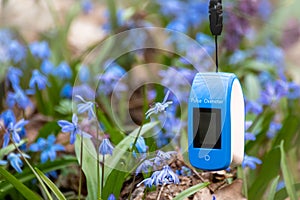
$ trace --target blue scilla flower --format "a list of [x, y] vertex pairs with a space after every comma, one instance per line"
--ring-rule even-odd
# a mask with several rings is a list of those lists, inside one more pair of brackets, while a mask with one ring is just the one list
[[284, 53], [282, 49], [274, 44], [274, 43], [270, 41], [266, 41], [268, 42], [264, 46], [260, 46], [256, 47], [254, 52], [256, 52], [256, 58], [260, 61], [276, 66], [279, 68], [285, 67], [284, 66]]
[[70, 83], [66, 83], [63, 87], [60, 92], [60, 96], [64, 98], [70, 98], [68, 99], [72, 98], [72, 90], [73, 88], [71, 84]]
[[104, 139], [103, 140], [99, 147], [99, 153], [103, 155], [107, 155], [108, 154], [112, 155], [113, 154], [113, 150], [114, 148], [110, 142], [109, 139], [106, 138]]
[[252, 121], [246, 121], [245, 124], [245, 131], [246, 129], [245, 138], [246, 142], [247, 140], [254, 141], [256, 140], [256, 137], [253, 133], [249, 132], [248, 131], [248, 130], [251, 126], [253, 123]]
[[[10, 153], [9, 155], [8, 153], [7, 159], [12, 167], [19, 173], [23, 172], [22, 171], [21, 167], [23, 166], [23, 163], [21, 159], [20, 160], [21, 154]], [[26, 154], [23, 153], [23, 155], [22, 153], [23, 157], [28, 158], [30, 158], [30, 156]]]
[[16, 120], [15, 116], [12, 110], [9, 109], [5, 111], [0, 115], [0, 119], [2, 119], [4, 123], [5, 128], [7, 128], [11, 122], [12, 123], [14, 124], [16, 121]]
[[20, 78], [23, 74], [23, 72], [18, 68], [10, 66], [8, 69], [7, 74], [7, 80], [9, 81], [13, 88], [19, 87], [20, 82]]
[[52, 134], [48, 136], [47, 139], [41, 138], [38, 139], [36, 143], [32, 144], [29, 149], [30, 151], [37, 152], [41, 152], [40, 159], [41, 159], [41, 163], [45, 163], [48, 160], [54, 161], [56, 158], [56, 152], [59, 151], [64, 151], [65, 149], [65, 147], [63, 145], [59, 144], [55, 144], [56, 139], [54, 135]]
[[185, 33], [188, 31], [187, 22], [183, 19], [175, 19], [173, 20], [168, 24], [166, 28], [169, 29], [180, 32]]
[[142, 172], [142, 173], [146, 173], [146, 175], [149, 171], [149, 168], [152, 167], [153, 167], [153, 162], [149, 160], [144, 160], [136, 169], [135, 174], [136, 172], [136, 175]]
[[69, 79], [72, 77], [72, 71], [69, 65], [65, 62], [62, 62], [54, 69], [53, 74], [54, 75], [64, 80]]
[[14, 92], [8, 92], [6, 100], [6, 104], [7, 104], [9, 108], [13, 108], [16, 103], [18, 107], [22, 109], [26, 109], [27, 107], [32, 106], [32, 104], [29, 98], [26, 94], [20, 87], [16, 87]]
[[206, 51], [208, 54], [212, 55], [214, 51], [214, 42], [212, 37], [206, 34], [202, 33], [197, 33], [196, 38], [196, 39], [200, 44]]
[[32, 43], [29, 46], [29, 48], [33, 56], [40, 59], [46, 59], [50, 57], [51, 53], [48, 43], [46, 41], [42, 41], [40, 42], [36, 41]]
[[93, 102], [84, 100], [80, 95], [79, 95], [74, 96], [82, 102], [83, 103], [79, 103], [77, 106], [78, 112], [80, 114], [86, 112], [88, 112], [88, 115], [89, 119], [95, 118], [96, 116], [94, 111], [95, 107], [95, 103]]
[[146, 145], [144, 138], [141, 136], [139, 136], [135, 145], [135, 146], [137, 149], [139, 153], [146, 153], [146, 152], [148, 148]]
[[9, 55], [11, 59], [14, 63], [17, 63], [24, 59], [26, 55], [26, 50], [24, 46], [18, 41], [16, 40], [12, 40], [9, 45]]
[[229, 58], [229, 64], [234, 65], [238, 64], [239, 63], [243, 62], [248, 58], [251, 56], [250, 52], [241, 50], [236, 50]]
[[165, 163], [166, 163], [171, 159], [173, 155], [177, 153], [176, 151], [170, 151], [166, 152], [159, 150], [158, 150], [155, 158], [151, 159], [153, 162], [155, 166], [160, 166]]
[[278, 131], [282, 128], [282, 124], [281, 124], [277, 122], [272, 121], [270, 124], [269, 129], [266, 134], [269, 139], [270, 137], [270, 139], [274, 137]]
[[90, 77], [90, 72], [89, 68], [85, 65], [83, 65], [80, 67], [79, 74], [79, 81], [80, 79], [81, 83], [85, 83], [89, 81]]
[[93, 7], [93, 4], [91, 0], [81, 0], [81, 8], [84, 13], [84, 14], [88, 14], [92, 11]]
[[87, 84], [82, 84], [80, 85], [74, 86], [73, 89], [73, 96], [79, 95], [85, 99], [95, 99], [95, 91]]
[[41, 65], [41, 71], [46, 75], [51, 74], [54, 68], [54, 66], [52, 62], [47, 59], [43, 60], [43, 61]]
[[244, 159], [242, 163], [242, 167], [244, 168], [249, 167], [251, 169], [256, 169], [256, 165], [262, 164], [262, 161], [259, 159], [258, 158], [246, 155], [245, 154]]
[[81, 130], [78, 124], [78, 118], [76, 114], [73, 114], [72, 118], [72, 122], [71, 122], [64, 120], [60, 120], [58, 121], [58, 125], [62, 128], [62, 132], [66, 133], [69, 132], [70, 134], [70, 144], [74, 144], [74, 143], [76, 139], [76, 134], [80, 134], [82, 137], [91, 138], [91, 136], [90, 135], [86, 133]]
[[33, 69], [32, 76], [29, 83], [29, 87], [33, 89], [37, 86], [38, 89], [41, 90], [45, 89], [47, 84], [47, 77], [42, 74], [36, 69], [34, 71]]
[[29, 122], [21, 118], [21, 120], [16, 123], [10, 122], [6, 129], [6, 132], [4, 133], [3, 140], [3, 147], [6, 147], [8, 144], [11, 136], [13, 141], [13, 142], [18, 143], [20, 142], [20, 134], [23, 130], [24, 126]]
[[179, 184], [179, 179], [177, 174], [173, 172], [171, 168], [167, 165], [165, 165], [161, 171], [157, 171], [153, 173], [151, 177], [144, 180], [137, 185], [138, 187], [143, 183], [144, 183], [146, 187], [152, 187], [152, 185], [159, 186], [157, 185], [170, 184]]
[[110, 194], [108, 198], [108, 200], [116, 200], [115, 196], [113, 195], [115, 194]]
[[277, 105], [281, 98], [285, 97], [288, 93], [288, 86], [285, 82], [281, 80], [278, 80], [274, 82], [270, 82], [265, 85], [265, 89], [261, 92], [260, 102], [264, 105]]
[[147, 119], [148, 118], [153, 114], [156, 114], [160, 112], [165, 112], [166, 108], [174, 102], [170, 101], [166, 101], [168, 100], [168, 97], [170, 93], [170, 91], [167, 91], [166, 95], [165, 96], [163, 101], [161, 102], [156, 102], [154, 106], [155, 107], [150, 108], [145, 114]]
[[288, 99], [296, 99], [300, 98], [300, 85], [295, 83], [296, 82], [291, 82], [288, 84], [289, 90], [287, 95]]
[[246, 100], [245, 107], [245, 112], [248, 113], [252, 113], [256, 115], [259, 115], [263, 110], [263, 108], [261, 104], [255, 101]]

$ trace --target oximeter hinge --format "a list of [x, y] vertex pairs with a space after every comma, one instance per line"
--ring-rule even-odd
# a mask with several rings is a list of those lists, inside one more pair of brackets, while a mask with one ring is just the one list
[[220, 0], [210, 0], [209, 7], [209, 11], [210, 29], [212, 34], [215, 35], [221, 35], [222, 30], [223, 26], [223, 16], [222, 5], [222, 1]]

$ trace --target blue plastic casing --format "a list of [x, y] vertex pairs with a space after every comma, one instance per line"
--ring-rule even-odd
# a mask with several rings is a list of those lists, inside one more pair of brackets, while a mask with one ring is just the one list
[[[204, 170], [219, 170], [228, 168], [231, 163], [233, 158], [231, 124], [231, 108], [230, 110], [231, 102], [231, 93], [234, 80], [238, 78], [233, 73], [198, 73], [195, 77], [192, 86], [189, 99], [188, 108], [188, 131], [189, 153], [189, 159], [192, 166]], [[195, 132], [197, 127], [201, 126], [201, 121], [193, 118], [195, 109], [217, 110], [220, 114], [218, 123], [220, 123], [220, 130], [221, 144], [219, 148], [195, 147], [194, 142]]]

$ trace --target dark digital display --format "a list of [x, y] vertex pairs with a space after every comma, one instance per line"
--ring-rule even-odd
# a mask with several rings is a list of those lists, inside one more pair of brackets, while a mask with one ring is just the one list
[[221, 149], [221, 110], [219, 109], [207, 108], [193, 108], [193, 132], [194, 137], [193, 144], [194, 148], [200, 148]]

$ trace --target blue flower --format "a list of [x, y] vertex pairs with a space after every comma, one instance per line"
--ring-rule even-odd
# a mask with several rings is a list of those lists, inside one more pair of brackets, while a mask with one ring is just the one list
[[86, 112], [88, 112], [88, 115], [89, 119], [95, 118], [96, 116], [94, 111], [95, 107], [95, 103], [90, 101], [86, 101], [79, 95], [74, 96], [79, 99], [79, 100], [84, 103], [80, 103], [77, 105], [78, 113], [80, 114]]
[[[145, 141], [143, 137], [141, 136], [139, 136], [136, 142], [135, 146], [138, 152], [141, 153], [146, 153], [146, 152], [148, 148], [145, 143]], [[132, 148], [133, 143], [132, 141], [131, 146]], [[135, 156], [135, 151], [134, 154]]]
[[37, 41], [32, 43], [29, 46], [31, 52], [34, 57], [41, 59], [45, 59], [49, 58], [51, 53], [50, 50], [48, 43], [46, 41], [38, 42]]
[[47, 84], [47, 77], [43, 75], [37, 70], [35, 69], [34, 71], [33, 69], [32, 76], [29, 83], [29, 87], [33, 89], [37, 86], [38, 89], [41, 90], [45, 89]]
[[78, 118], [76, 114], [73, 114], [72, 119], [72, 123], [65, 120], [60, 120], [58, 121], [58, 125], [62, 128], [62, 132], [66, 133], [69, 132], [70, 132], [70, 144], [74, 144], [74, 143], [76, 139], [76, 134], [79, 134], [81, 131], [78, 125]]
[[247, 141], [248, 140], [255, 141], [256, 140], [256, 136], [252, 133], [248, 132], [248, 130], [251, 126], [253, 122], [251, 121], [246, 121], [245, 126], [246, 133], [245, 134], [245, 140]]
[[248, 58], [250, 57], [250, 53], [247, 51], [237, 50], [230, 56], [229, 60], [229, 64], [234, 65], [238, 64], [239, 63], [243, 62]]
[[95, 97], [95, 91], [87, 84], [80, 84], [82, 85], [74, 86], [73, 89], [73, 96], [79, 95], [84, 98], [87, 99], [94, 99]]
[[115, 194], [110, 194], [108, 198], [108, 200], [116, 200], [115, 196], [113, 195]]
[[44, 59], [41, 65], [41, 71], [45, 74], [47, 75], [52, 73], [52, 72], [54, 68], [54, 66], [52, 62], [47, 59], [45, 61]]
[[23, 90], [21, 88], [17, 87], [16, 89], [15, 87], [15, 92], [8, 92], [6, 102], [9, 108], [13, 108], [16, 103], [20, 109], [25, 109], [29, 106], [32, 106], [32, 104], [30, 100]]
[[91, 12], [93, 8], [93, 2], [92, 4], [91, 0], [82, 0], [81, 3], [81, 7], [84, 13], [87, 14]]
[[262, 161], [259, 159], [258, 158], [246, 155], [245, 154], [244, 159], [242, 163], [242, 167], [244, 168], [249, 167], [251, 169], [256, 169], [256, 165], [262, 164]]
[[13, 63], [17, 63], [24, 59], [26, 55], [26, 51], [25, 47], [16, 40], [12, 40], [9, 45], [9, 54], [10, 58], [15, 62]]
[[10, 122], [3, 137], [3, 147], [6, 147], [8, 144], [11, 136], [15, 143], [19, 143], [20, 141], [20, 134], [25, 125], [29, 122], [21, 118], [20, 122], [19, 120], [15, 125], [13, 122]]
[[173, 154], [174, 154], [178, 153], [176, 151], [172, 151], [164, 152], [160, 150], [158, 150], [155, 158], [154, 158], [150, 160], [154, 160], [153, 161], [156, 166], [159, 166], [166, 163], [172, 158]]
[[135, 174], [136, 172], [136, 175], [142, 172], [147, 174], [149, 172], [149, 168], [152, 167], [153, 167], [153, 162], [149, 160], [144, 160], [136, 169]]
[[247, 100], [245, 104], [245, 112], [248, 113], [252, 113], [256, 115], [259, 115], [263, 110], [262, 105], [255, 101], [251, 101]]
[[65, 62], [62, 62], [54, 69], [53, 74], [54, 75], [64, 80], [69, 79], [72, 77], [72, 71], [69, 65]]
[[168, 90], [167, 92], [162, 103], [158, 102], [155, 103], [154, 107], [150, 108], [145, 114], [146, 114], [146, 118], [149, 118], [152, 114], [156, 114], [160, 112], [165, 112], [166, 108], [174, 102], [170, 101], [167, 101], [168, 97], [170, 92]]
[[144, 180], [138, 184], [138, 188], [143, 182], [147, 187], [152, 187], [152, 185], [159, 186], [157, 185], [170, 184], [179, 184], [179, 179], [177, 174], [173, 172], [171, 168], [167, 165], [165, 165], [161, 171], [157, 171], [153, 173], [151, 177]]
[[3, 120], [5, 128], [7, 128], [11, 122], [12, 123], [14, 124], [16, 121], [16, 120], [15, 116], [12, 110], [9, 109], [5, 111], [0, 115], [1, 120], [2, 119]]
[[265, 87], [265, 90], [261, 92], [261, 95], [260, 100], [263, 105], [271, 105], [275, 106], [279, 102], [281, 98], [285, 97], [288, 93], [288, 86], [284, 81], [280, 80], [273, 82], [268, 82]]
[[293, 82], [291, 82], [288, 84], [289, 90], [287, 95], [288, 99], [296, 99], [300, 98], [300, 85], [297, 84]]
[[268, 138], [273, 138], [276, 134], [282, 127], [282, 124], [275, 122], [272, 121], [270, 124], [269, 129], [266, 135], [267, 135]]
[[56, 139], [54, 135], [52, 134], [48, 136], [47, 139], [41, 138], [38, 139], [36, 143], [32, 144], [29, 149], [30, 151], [37, 152], [41, 151], [40, 160], [41, 158], [41, 163], [45, 163], [48, 159], [52, 161], [54, 161], [56, 157], [56, 152], [59, 151], [64, 151], [65, 149], [65, 147], [60, 144], [55, 144]]
[[16, 68], [11, 66], [8, 68], [7, 75], [7, 79], [11, 84], [13, 88], [15, 88], [19, 87], [20, 82], [20, 78], [23, 74], [21, 70], [18, 68]]
[[103, 140], [99, 147], [99, 153], [103, 155], [107, 155], [108, 154], [112, 155], [113, 154], [113, 150], [114, 148], [110, 142], [109, 139], [106, 138], [104, 139]]
[[[7, 159], [10, 163], [11, 166], [19, 173], [23, 172], [22, 171], [21, 167], [23, 166], [23, 163], [21, 159], [20, 160], [21, 154], [10, 153], [7, 157]], [[27, 156], [29, 155], [23, 153], [22, 155], [26, 158], [30, 158], [30, 156]]]
[[82, 65], [80, 68], [79, 73], [79, 78], [82, 83], [85, 83], [89, 81], [90, 77], [90, 73], [89, 69], [86, 65]]
[[63, 87], [60, 92], [60, 96], [64, 98], [71, 98], [72, 96], [72, 89], [73, 89], [70, 83], [66, 83]]

